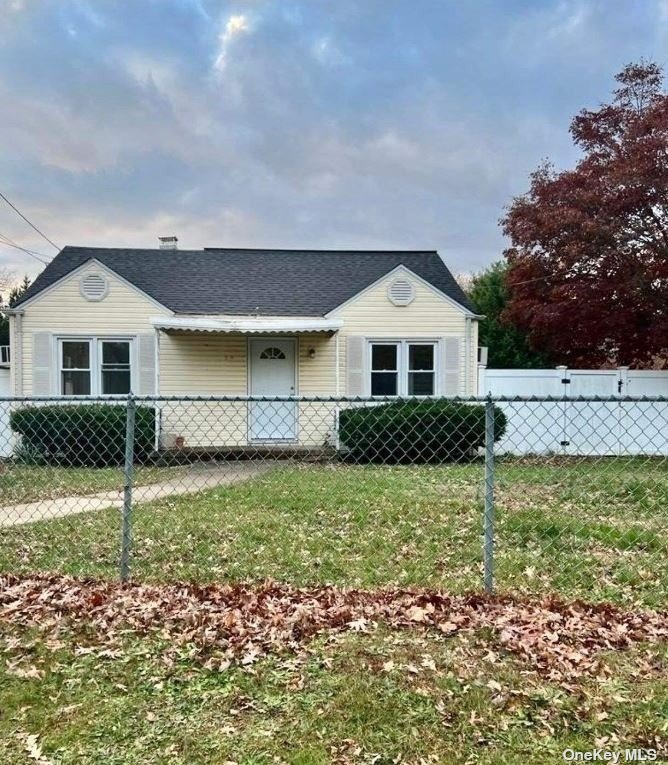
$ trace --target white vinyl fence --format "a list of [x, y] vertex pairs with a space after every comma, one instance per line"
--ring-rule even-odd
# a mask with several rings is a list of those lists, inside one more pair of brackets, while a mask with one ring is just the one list
[[506, 434], [499, 444], [499, 451], [519, 455], [555, 453], [560, 454], [618, 455], [651, 454], [668, 457], [668, 433], [656, 423], [665, 421], [667, 403], [624, 401], [624, 397], [668, 396], [668, 370], [635, 370], [624, 367], [607, 370], [582, 370], [559, 367], [555, 369], [490, 369], [479, 365], [478, 395], [556, 397], [614, 397], [620, 400], [607, 402], [582, 402], [572, 401], [500, 403], [508, 418]]
[[[0, 457], [7, 457], [11, 455], [13, 450], [13, 439], [11, 432], [9, 418], [9, 410], [5, 407], [0, 407]], [[0, 366], [0, 397], [10, 396], [10, 370], [9, 366]], [[0, 346], [1, 349], [7, 346]]]

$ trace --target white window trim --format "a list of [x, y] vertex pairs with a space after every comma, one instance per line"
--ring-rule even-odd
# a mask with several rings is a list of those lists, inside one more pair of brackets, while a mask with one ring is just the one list
[[[62, 386], [63, 373], [70, 371], [78, 371], [82, 372], [87, 371], [90, 378], [90, 396], [93, 390], [93, 382], [92, 382], [94, 367], [94, 352], [93, 348], [94, 344], [90, 338], [60, 338], [57, 347], [58, 369], [57, 381], [58, 395], [68, 396], [62, 392]], [[68, 342], [88, 343], [89, 353], [88, 366], [86, 369], [82, 368], [65, 368], [63, 365], [63, 345]]]
[[63, 359], [62, 350], [62, 342], [89, 342], [90, 356], [89, 360], [91, 380], [90, 393], [87, 397], [103, 396], [108, 397], [123, 397], [128, 394], [102, 394], [102, 353], [101, 346], [102, 342], [117, 341], [130, 343], [129, 357], [130, 361], [130, 390], [135, 392], [138, 372], [137, 345], [136, 336], [118, 335], [59, 335], [55, 338], [54, 349], [54, 367], [57, 371], [55, 382], [55, 395], [65, 398], [78, 398], [82, 396], [72, 396], [62, 393], [62, 374], [64, 370], [62, 364]]
[[[372, 345], [396, 345], [398, 349], [397, 359], [398, 391], [396, 396], [387, 396], [393, 398], [408, 397], [409, 351], [409, 345], [432, 345], [434, 349], [433, 363], [434, 385], [434, 393], [430, 396], [419, 396], [419, 398], [428, 398], [441, 395], [442, 384], [441, 379], [442, 356], [443, 350], [440, 340], [432, 338], [367, 338], [367, 367], [366, 381], [367, 395], [371, 397], [371, 376], [373, 371], [372, 364]], [[385, 396], [379, 396], [376, 398], [385, 398]]]

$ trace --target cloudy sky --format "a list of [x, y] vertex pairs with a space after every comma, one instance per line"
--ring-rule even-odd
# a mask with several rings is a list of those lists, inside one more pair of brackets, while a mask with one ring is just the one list
[[[496, 223], [508, 201], [527, 187], [527, 175], [543, 157], [565, 167], [576, 158], [567, 131], [570, 117], [584, 106], [593, 107], [609, 96], [613, 74], [628, 62], [643, 57], [668, 62], [668, 0], [236, 0], [2, 0], [0, 19], [0, 189], [58, 245], [154, 246], [160, 234], [177, 234], [183, 247], [438, 248], [455, 272], [473, 271], [499, 257], [504, 243]], [[0, 235], [51, 258], [55, 252], [3, 203], [0, 207]], [[18, 250], [0, 246], [0, 263], [19, 274], [37, 274], [42, 264]]]

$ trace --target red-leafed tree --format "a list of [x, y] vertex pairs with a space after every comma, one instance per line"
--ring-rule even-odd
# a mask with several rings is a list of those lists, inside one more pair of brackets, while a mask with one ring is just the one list
[[531, 346], [571, 365], [589, 367], [604, 365], [668, 366], [668, 96], [663, 90], [662, 70], [654, 63], [629, 64], [616, 78], [618, 85], [613, 101], [594, 111], [584, 110], [572, 120], [570, 132], [583, 154], [573, 170], [558, 172], [547, 163], [532, 173], [529, 193], [514, 200], [501, 223], [512, 244], [504, 253], [510, 265], [508, 277], [509, 300], [504, 319], [527, 333]]

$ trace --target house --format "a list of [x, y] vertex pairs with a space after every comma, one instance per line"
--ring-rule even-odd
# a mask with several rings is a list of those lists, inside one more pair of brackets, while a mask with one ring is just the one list
[[[315, 251], [206, 248], [202, 250], [66, 247], [54, 258], [16, 305], [11, 315], [12, 391], [15, 396], [85, 396], [124, 394], [171, 396], [195, 395], [315, 397], [410, 395], [475, 395], [477, 384], [477, 318], [474, 310], [436, 251]], [[332, 430], [332, 404], [292, 401], [277, 403], [239, 401], [215, 404], [203, 402], [187, 412], [170, 401], [160, 405], [160, 438], [165, 447], [180, 437], [186, 446], [236, 446], [259, 442], [321, 443]]]

